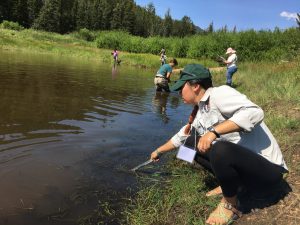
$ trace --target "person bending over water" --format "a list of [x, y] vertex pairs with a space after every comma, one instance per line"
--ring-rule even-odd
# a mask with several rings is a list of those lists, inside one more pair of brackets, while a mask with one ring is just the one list
[[168, 64], [163, 64], [157, 72], [154, 79], [154, 83], [156, 87], [156, 91], [160, 91], [164, 90], [166, 92], [170, 92], [168, 83], [170, 82], [171, 75], [173, 71], [173, 68], [178, 65], [178, 63], [176, 59], [174, 58], [170, 60]]
[[216, 208], [209, 216], [206, 223], [211, 224], [227, 224], [228, 222], [241, 216], [238, 206], [238, 201], [237, 197], [238, 189], [242, 186], [253, 193], [258, 193], [262, 191], [270, 192], [273, 186], [281, 182], [284, 173], [289, 172], [277, 142], [271, 132], [263, 121], [264, 115], [263, 110], [258, 106], [249, 100], [245, 95], [226, 85], [218, 87], [213, 87], [212, 82], [211, 75], [208, 69], [198, 64], [188, 64], [181, 72], [180, 78], [170, 90], [179, 92], [185, 104], [189, 104], [195, 106], [186, 126], [182, 127], [180, 131], [164, 144], [151, 153], [151, 159], [155, 161], [159, 160], [159, 155], [165, 152], [170, 151], [183, 145], [198, 150], [194, 160], [200, 164], [206, 169], [213, 173], [219, 183], [220, 186], [206, 194], [208, 195], [223, 194], [223, 198]]

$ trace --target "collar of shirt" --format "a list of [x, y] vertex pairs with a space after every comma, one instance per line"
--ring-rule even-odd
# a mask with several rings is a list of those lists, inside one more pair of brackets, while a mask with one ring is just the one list
[[200, 106], [204, 104], [206, 103], [209, 98], [212, 90], [211, 86], [210, 88], [207, 89], [204, 94], [199, 103], [199, 107]]
[[200, 101], [198, 104], [200, 111], [203, 111], [203, 109], [206, 113], [209, 109], [209, 107], [208, 100], [210, 96], [212, 89], [213, 88], [208, 88], [205, 92]]

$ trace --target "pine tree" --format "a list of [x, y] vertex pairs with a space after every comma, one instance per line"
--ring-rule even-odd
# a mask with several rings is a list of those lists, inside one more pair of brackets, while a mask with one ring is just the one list
[[101, 30], [103, 28], [102, 25], [102, 15], [103, 17], [102, 9], [103, 11], [102, 6], [103, 8], [102, 1], [100, 0], [95, 0], [93, 4], [92, 14], [91, 19], [91, 26], [93, 30]]
[[121, 3], [117, 3], [115, 7], [114, 7], [112, 12], [113, 12], [112, 18], [111, 21], [111, 28], [114, 29], [121, 29], [122, 27], [122, 7]]
[[183, 37], [187, 35], [191, 35], [196, 33], [196, 30], [194, 25], [192, 21], [189, 16], [184, 16], [181, 20], [180, 22], [181, 26], [180, 24], [181, 29], [180, 30], [180, 35], [178, 36]]
[[178, 20], [174, 20], [172, 23], [172, 31], [170, 32], [173, 32], [168, 35], [170, 36], [181, 36], [182, 31], [182, 27], [180, 21]]
[[75, 23], [72, 19], [72, 9], [74, 2], [74, 0], [60, 0], [60, 33], [66, 33], [75, 29]]
[[11, 4], [9, 0], [1, 0], [0, 3], [0, 22], [2, 22], [4, 20], [10, 20], [10, 17], [9, 19], [11, 12]]
[[28, 0], [28, 12], [29, 26], [32, 26], [34, 21], [38, 16], [41, 9], [43, 5], [43, 0]]
[[76, 5], [77, 9], [76, 9], [77, 11], [75, 15], [75, 19], [76, 29], [78, 30], [84, 28], [90, 29], [91, 26], [90, 17], [89, 7], [90, 1], [80, 0], [75, 0], [77, 1]]
[[21, 25], [25, 27], [29, 27], [29, 23], [28, 10], [27, 0], [15, 0], [11, 2], [13, 2], [12, 11], [12, 21], [17, 22]]
[[173, 30], [173, 21], [171, 16], [170, 9], [168, 9], [165, 15], [163, 28], [163, 36], [166, 36], [167, 37], [171, 35]]
[[60, 32], [60, 0], [46, 0], [44, 5], [42, 8], [38, 17], [34, 22], [33, 28], [34, 27], [35, 29], [46, 30], [44, 31], [55, 32]]
[[237, 32], [237, 29], [235, 25], [232, 32], [235, 33]]
[[146, 37], [148, 35], [147, 30], [147, 26], [144, 25], [147, 24], [146, 18], [147, 18], [145, 10], [141, 7], [140, 6], [136, 6], [135, 9], [135, 20], [134, 25], [135, 23], [134, 32], [132, 32], [136, 35]]
[[151, 2], [145, 7], [147, 8], [145, 8], [148, 13], [152, 15], [155, 15], [156, 14], [155, 10], [156, 12], [154, 4]]
[[208, 27], [207, 30], [208, 33], [213, 33], [214, 31], [214, 29], [213, 22], [211, 22]]
[[157, 24], [156, 14], [154, 5], [151, 1], [146, 7], [145, 9], [147, 13], [148, 22], [147, 27], [147, 36], [153, 36], [157, 34], [159, 30]]
[[133, 11], [134, 5], [134, 4], [133, 0], [126, 0], [125, 2], [124, 0], [123, 11], [122, 24], [122, 28], [131, 33], [133, 33], [134, 29], [134, 27], [135, 15]]
[[113, 17], [112, 12], [112, 5], [110, 4], [110, 0], [102, 0], [102, 27], [105, 31], [106, 30], [110, 29], [110, 26], [112, 15]]

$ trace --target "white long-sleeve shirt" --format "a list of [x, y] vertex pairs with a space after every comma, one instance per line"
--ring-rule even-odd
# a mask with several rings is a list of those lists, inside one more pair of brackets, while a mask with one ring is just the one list
[[[192, 125], [201, 136], [207, 132], [209, 132], [208, 128], [216, 125], [226, 120], [232, 121], [240, 127], [243, 131], [224, 134], [222, 136], [216, 140], [225, 140], [243, 146], [252, 151], [263, 156], [265, 158], [271, 162], [287, 169], [282, 153], [278, 144], [271, 132], [263, 121], [264, 115], [263, 110], [258, 106], [252, 102], [244, 95], [232, 88], [226, 85], [218, 87], [214, 87], [207, 89], [199, 104], [199, 109], [194, 121], [193, 121]], [[187, 137], [184, 132], [185, 125], [180, 131], [170, 139], [175, 147], [182, 145]]]
[[237, 59], [237, 55], [234, 53], [230, 55], [227, 60], [228, 64], [227, 65], [228, 68], [235, 66], [236, 66]]

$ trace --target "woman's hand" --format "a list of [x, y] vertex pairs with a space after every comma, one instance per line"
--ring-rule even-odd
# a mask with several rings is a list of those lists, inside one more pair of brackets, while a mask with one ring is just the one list
[[158, 150], [156, 150], [152, 152], [150, 158], [151, 159], [154, 161], [159, 161], [159, 156], [160, 154]]
[[152, 159], [154, 161], [159, 161], [159, 159], [160, 155], [161, 155], [166, 152], [173, 150], [175, 147], [170, 139], [169, 141], [168, 141], [164, 144], [156, 149], [156, 150], [151, 153], [150, 159]]
[[215, 134], [211, 132], [208, 132], [202, 136], [199, 141], [197, 146], [200, 152], [204, 153], [207, 152], [210, 148], [212, 144], [212, 142], [216, 139], [216, 135]]

